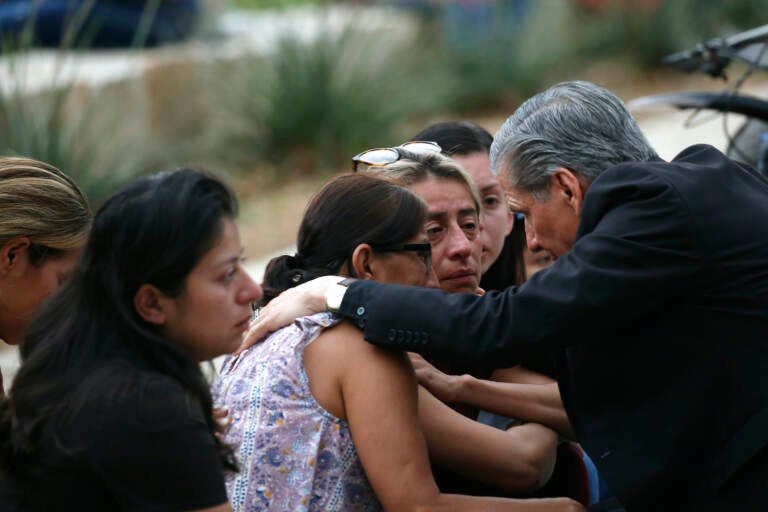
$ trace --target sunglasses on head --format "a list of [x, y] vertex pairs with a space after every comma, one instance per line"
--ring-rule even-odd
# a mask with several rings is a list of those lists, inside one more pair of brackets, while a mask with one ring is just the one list
[[403, 157], [401, 150], [417, 154], [441, 153], [442, 149], [437, 143], [429, 141], [412, 141], [394, 147], [369, 149], [358, 154], [352, 157], [353, 165], [353, 172], [357, 172], [359, 164], [363, 164], [369, 167], [378, 167], [387, 165], [395, 162], [399, 160]]

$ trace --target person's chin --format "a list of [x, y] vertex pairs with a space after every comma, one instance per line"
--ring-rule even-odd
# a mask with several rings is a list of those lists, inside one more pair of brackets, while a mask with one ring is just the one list
[[209, 359], [214, 359], [217, 357], [231, 354], [235, 352], [239, 348], [242, 343], [242, 335], [232, 336], [232, 339], [218, 347], [219, 349], [216, 354], [211, 356]]
[[476, 293], [479, 285], [478, 279], [468, 278], [459, 278], [455, 279], [452, 279], [440, 282], [440, 288], [444, 291], [450, 293]]

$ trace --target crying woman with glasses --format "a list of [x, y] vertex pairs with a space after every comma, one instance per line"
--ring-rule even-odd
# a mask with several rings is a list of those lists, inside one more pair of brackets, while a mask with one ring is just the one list
[[[374, 511], [445, 510], [579, 510], [578, 505], [567, 499], [524, 500], [444, 494], [439, 491], [431, 471], [427, 444], [418, 419], [417, 384], [406, 354], [377, 348], [364, 341], [360, 330], [328, 312], [300, 318], [252, 347], [226, 361], [212, 390], [216, 405], [227, 409], [231, 423], [222, 436], [234, 449], [242, 470], [227, 477], [227, 490], [234, 511], [285, 510], [327, 511], [358, 510]], [[325, 185], [309, 203], [299, 230], [296, 255], [273, 258], [264, 275], [264, 305], [284, 290], [322, 275], [332, 274], [406, 285], [438, 286], [430, 260], [431, 250], [425, 229], [427, 206], [406, 187], [373, 175], [358, 173], [337, 177]]]
[[[553, 472], [558, 446], [555, 431], [541, 425], [537, 417], [525, 417], [533, 423], [518, 425], [508, 422], [504, 428], [494, 428], [478, 421], [478, 408], [469, 403], [452, 400], [441, 382], [464, 382], [471, 377], [482, 380], [491, 378], [494, 367], [469, 360], [461, 363], [430, 359], [426, 361], [418, 354], [411, 354], [411, 359], [420, 381], [418, 405], [420, 424], [427, 440], [435, 478], [440, 488], [446, 492], [500, 495], [527, 495], [547, 484]], [[441, 147], [434, 142], [414, 141], [395, 147], [369, 150], [354, 156], [355, 169], [398, 181], [415, 193], [428, 205], [426, 231], [432, 247], [432, 263], [441, 289], [448, 293], [482, 293], [479, 287], [485, 241], [481, 235], [480, 196], [473, 180], [456, 162], [441, 155]], [[574, 495], [568, 485], [543, 488], [544, 495]], [[543, 386], [532, 386], [520, 386], [530, 391]], [[489, 212], [483, 211], [483, 229]], [[572, 474], [563, 475], [569, 480]]]

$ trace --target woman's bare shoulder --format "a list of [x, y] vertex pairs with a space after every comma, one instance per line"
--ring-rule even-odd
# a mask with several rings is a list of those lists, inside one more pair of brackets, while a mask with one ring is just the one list
[[363, 333], [349, 321], [344, 320], [328, 328], [323, 330], [313, 344], [321, 345], [329, 350], [349, 350], [365, 352], [375, 347], [364, 340]]
[[359, 364], [361, 360], [376, 361], [401, 364], [404, 359], [404, 353], [394, 350], [380, 348], [365, 341], [363, 333], [349, 321], [342, 321], [332, 327], [324, 330], [312, 344], [315, 348], [316, 353], [322, 353], [324, 357], [333, 357], [354, 364]]

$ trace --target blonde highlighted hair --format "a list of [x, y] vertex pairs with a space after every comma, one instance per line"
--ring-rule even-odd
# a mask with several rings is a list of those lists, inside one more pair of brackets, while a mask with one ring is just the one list
[[42, 250], [43, 254], [68, 251], [80, 247], [86, 240], [92, 219], [92, 214], [85, 196], [75, 183], [58, 169], [46, 163], [27, 158], [11, 157], [0, 157], [0, 246], [17, 237], [27, 237], [32, 245]]
[[423, 182], [432, 177], [454, 181], [464, 186], [472, 197], [478, 213], [482, 210], [479, 194], [472, 178], [461, 166], [451, 159], [439, 153], [413, 153], [403, 149], [399, 149], [400, 159], [392, 163], [375, 167], [370, 167], [364, 172], [396, 181], [407, 187]]

